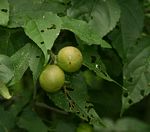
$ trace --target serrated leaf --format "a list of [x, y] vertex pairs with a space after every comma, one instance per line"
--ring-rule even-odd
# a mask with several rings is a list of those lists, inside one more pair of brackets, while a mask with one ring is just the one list
[[[131, 46], [135, 43], [137, 39], [140, 35], [142, 31], [144, 19], [144, 15], [142, 9], [142, 8], [138, 0], [129, 0], [123, 1], [125, 0], [120, 0], [121, 10], [121, 14], [122, 12], [120, 21], [121, 23], [121, 27], [122, 37], [123, 47], [125, 55], [127, 55], [128, 50], [130, 47]], [[119, 46], [119, 43], [118, 44]]]
[[26, 108], [23, 112], [19, 118], [19, 119], [18, 123], [17, 123], [19, 127], [23, 128], [29, 132], [48, 132], [48, 128], [36, 114], [35, 112], [30, 109], [32, 108]]
[[11, 60], [13, 64], [14, 68], [14, 77], [11, 83], [11, 85], [19, 81], [22, 77], [24, 73], [27, 69], [29, 65], [29, 62], [28, 62], [30, 58], [32, 51], [31, 52], [32, 47], [31, 49], [31, 44], [26, 44], [24, 47], [19, 50], [13, 55], [11, 56]]
[[5, 26], [8, 24], [9, 18], [9, 5], [8, 0], [0, 0], [0, 19], [1, 17], [0, 21], [0, 25]]
[[100, 45], [105, 48], [111, 48], [111, 46], [99, 36], [97, 32], [92, 29], [91, 26], [90, 26], [84, 21], [80, 20], [72, 19], [68, 17], [62, 17], [62, 29], [70, 30], [71, 31], [77, 35], [80, 39], [84, 41], [89, 45], [96, 44], [96, 45]]
[[[98, 126], [102, 126], [104, 125], [101, 119], [98, 115], [93, 108], [93, 105], [89, 103], [87, 103], [88, 99], [88, 95], [87, 91], [86, 84], [81, 75], [82, 74], [78, 74], [72, 77], [71, 78], [71, 83], [70, 88], [74, 90], [72, 90], [70, 91], [66, 89], [64, 89], [64, 93], [60, 94], [62, 91], [58, 92], [60, 93], [52, 94], [48, 94], [50, 98], [51, 99], [55, 102], [54, 103], [56, 102], [56, 105], [61, 108], [68, 112], [70, 112], [74, 113], [84, 120], [88, 121], [92, 124]], [[58, 96], [59, 94], [59, 98]]]
[[144, 37], [146, 38], [143, 38], [129, 50], [128, 54], [128, 58], [126, 64], [124, 65], [123, 72], [124, 86], [127, 90], [124, 91], [122, 98], [122, 112], [126, 109], [130, 107], [132, 105], [140, 101], [141, 100], [150, 93], [150, 55], [150, 38], [148, 37]]
[[56, 15], [50, 12], [45, 13], [41, 18], [34, 19], [30, 19], [29, 22], [28, 20], [25, 26], [24, 27], [25, 33], [40, 47], [43, 52], [45, 56], [45, 62], [46, 64], [49, 58], [49, 56], [48, 52], [52, 47], [56, 38], [58, 37], [61, 27], [61, 19]]
[[98, 76], [104, 79], [109, 81], [113, 81], [109, 76], [107, 73], [106, 68], [101, 59], [100, 56], [97, 51], [97, 47], [85, 46], [83, 46], [81, 50], [83, 55], [83, 61], [84, 59], [83, 64], [84, 65], [90, 69], [90, 70], [94, 71], [97, 75]]
[[71, 0], [72, 2], [72, 6], [68, 11], [68, 15], [72, 17], [84, 20], [88, 22], [88, 25], [93, 27], [99, 34], [102, 38], [105, 35], [115, 27], [117, 22], [119, 21], [120, 15], [120, 8], [116, 1], [117, 0], [92, 0], [94, 1], [86, 0]]

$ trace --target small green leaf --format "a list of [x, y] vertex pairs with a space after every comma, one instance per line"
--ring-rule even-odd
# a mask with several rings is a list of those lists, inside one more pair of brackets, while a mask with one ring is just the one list
[[40, 47], [43, 52], [45, 56], [45, 63], [47, 63], [49, 58], [49, 56], [48, 51], [51, 50], [52, 47], [56, 38], [58, 37], [61, 27], [61, 19], [56, 15], [50, 12], [46, 12], [41, 18], [34, 19], [30, 19], [29, 22], [28, 20], [24, 27], [25, 33]]
[[101, 47], [107, 48], [111, 48], [111, 46], [98, 35], [98, 33], [92, 29], [92, 27], [88, 25], [85, 21], [80, 20], [72, 19], [68, 17], [62, 17], [62, 21], [63, 21], [62, 25], [62, 29], [70, 30], [71, 31], [77, 35], [80, 39], [84, 41], [89, 45], [95, 44], [97, 45], [101, 45]]
[[5, 99], [9, 99], [13, 96], [11, 96], [8, 89], [4, 83], [0, 81], [0, 95], [4, 97]]
[[0, 25], [5, 26], [8, 24], [9, 18], [9, 5], [8, 0], [0, 0]]

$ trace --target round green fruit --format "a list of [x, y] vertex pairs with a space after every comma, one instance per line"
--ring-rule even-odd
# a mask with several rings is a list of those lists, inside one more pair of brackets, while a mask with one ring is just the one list
[[82, 65], [83, 59], [82, 55], [79, 49], [76, 48], [72, 46], [68, 46], [63, 48], [58, 52], [57, 60], [58, 64], [64, 71], [69, 72], [74, 72], [79, 70]]
[[93, 132], [93, 127], [90, 125], [86, 123], [83, 123], [79, 125], [76, 131], [77, 132]]
[[42, 72], [39, 79], [40, 84], [43, 89], [48, 92], [55, 92], [59, 90], [63, 85], [65, 80], [65, 76], [63, 70], [56, 65], [47, 65], [46, 67]]

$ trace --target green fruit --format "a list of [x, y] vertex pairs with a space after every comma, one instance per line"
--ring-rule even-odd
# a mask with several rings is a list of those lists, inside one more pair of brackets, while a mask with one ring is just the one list
[[83, 58], [81, 53], [80, 50], [72, 46], [68, 46], [63, 48], [58, 52], [58, 57], [57, 55], [58, 59], [57, 57], [58, 64], [64, 71], [69, 72], [74, 72], [78, 70], [79, 70], [82, 65]]
[[39, 79], [40, 84], [43, 89], [48, 92], [55, 92], [59, 90], [63, 85], [65, 80], [65, 76], [63, 70], [56, 65], [47, 65], [46, 67], [42, 72]]
[[93, 132], [93, 127], [90, 125], [86, 123], [83, 123], [79, 125], [76, 131], [77, 132]]

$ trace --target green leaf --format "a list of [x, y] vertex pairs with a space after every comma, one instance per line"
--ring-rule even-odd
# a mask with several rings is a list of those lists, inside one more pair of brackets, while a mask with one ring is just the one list
[[100, 45], [105, 48], [111, 48], [111, 46], [99, 36], [97, 32], [93, 30], [91, 26], [90, 26], [84, 21], [80, 20], [72, 19], [68, 17], [62, 17], [62, 21], [63, 21], [62, 25], [62, 29], [64, 29], [69, 30], [76, 34], [80, 39], [84, 41], [89, 45], [96, 44], [96, 45]]
[[8, 24], [9, 18], [9, 5], [8, 0], [0, 0], [0, 19], [1, 17], [0, 21], [0, 25], [5, 26]]
[[48, 132], [48, 127], [42, 122], [41, 118], [39, 118], [35, 112], [30, 109], [32, 108], [25, 108], [23, 112], [19, 118], [19, 119], [18, 123], [17, 123], [20, 128], [23, 128], [29, 132]]
[[8, 89], [4, 83], [0, 81], [0, 95], [4, 97], [5, 99], [9, 99], [13, 96], [11, 96]]
[[13, 84], [19, 81], [22, 77], [24, 73], [27, 69], [29, 65], [29, 61], [32, 51], [31, 44], [26, 44], [24, 47], [19, 50], [13, 55], [11, 56], [11, 60], [13, 64], [14, 68], [14, 77], [11, 83], [12, 84]]
[[56, 15], [50, 12], [48, 12], [44, 14], [43, 17], [36, 19], [30, 19], [26, 24], [24, 27], [25, 33], [40, 47], [43, 52], [45, 56], [45, 62], [46, 64], [49, 58], [49, 56], [48, 52], [52, 47], [56, 38], [58, 37], [61, 27], [61, 19]]
[[62, 4], [62, 3], [55, 0], [45, 0], [47, 1], [39, 0], [9, 0], [10, 6], [10, 19], [9, 24], [8, 26], [12, 28], [21, 27], [25, 24], [29, 17], [30, 18], [35, 19], [39, 17], [42, 17], [45, 12], [50, 11], [54, 13], [58, 13], [63, 14], [65, 11], [65, 5]]
[[71, 77], [70, 82], [71, 80], [70, 88], [73, 90], [70, 90], [64, 89], [64, 93], [60, 94], [62, 91], [59, 92], [55, 94], [49, 94], [50, 99], [53, 100], [56, 105], [61, 108], [68, 112], [72, 112], [79, 116], [81, 118], [85, 120], [90, 122], [92, 124], [96, 126], [102, 126], [104, 125], [101, 119], [98, 115], [93, 108], [93, 105], [89, 103], [87, 103], [88, 99], [88, 96], [86, 84], [81, 74], [78, 74]]
[[101, 59], [100, 56], [97, 51], [98, 50], [97, 47], [87, 46], [83, 46], [81, 50], [83, 55], [83, 61], [84, 59], [83, 64], [84, 65], [90, 69], [90, 70], [94, 71], [97, 75], [98, 76], [104, 79], [109, 81], [113, 81], [109, 76], [107, 73], [106, 68]]
[[[121, 18], [120, 20], [121, 24], [122, 40], [123, 46], [122, 46], [124, 50], [125, 56], [126, 57], [128, 50], [130, 47], [131, 46], [135, 43], [138, 37], [140, 37], [141, 31], [142, 33], [144, 18], [143, 11], [141, 6], [138, 0], [129, 0], [123, 1], [125, 0], [120, 0], [121, 10]], [[118, 43], [118, 47], [120, 44], [121, 43]]]
[[120, 15], [120, 8], [116, 1], [117, 0], [92, 0], [94, 1], [86, 0], [71, 0], [72, 2], [72, 6], [68, 11], [68, 15], [72, 17], [84, 20], [88, 22], [88, 25], [95, 29], [102, 38], [104, 36], [115, 27], [117, 22], [119, 21]]
[[143, 38], [129, 50], [128, 55], [127, 61], [124, 66], [123, 71], [124, 86], [127, 90], [124, 91], [122, 98], [122, 112], [129, 107], [134, 104], [138, 102], [144, 98], [145, 96], [149, 95], [150, 91], [150, 53], [150, 37], [146, 37], [144, 38]]

